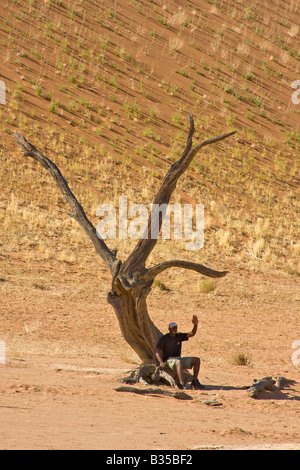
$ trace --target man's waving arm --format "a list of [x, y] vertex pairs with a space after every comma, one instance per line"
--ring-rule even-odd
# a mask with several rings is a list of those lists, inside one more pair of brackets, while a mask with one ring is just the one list
[[198, 317], [195, 315], [193, 315], [192, 322], [194, 326], [193, 327], [192, 331], [188, 333], [187, 334], [188, 338], [195, 336], [196, 333], [198, 328]]

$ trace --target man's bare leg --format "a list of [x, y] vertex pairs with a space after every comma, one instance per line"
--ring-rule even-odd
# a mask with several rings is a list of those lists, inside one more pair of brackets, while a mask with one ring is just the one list
[[196, 357], [192, 360], [191, 364], [193, 368], [193, 380], [196, 380], [198, 377], [200, 369], [200, 359]]
[[181, 360], [178, 360], [177, 363], [177, 373], [180, 384], [183, 385], [183, 369]]

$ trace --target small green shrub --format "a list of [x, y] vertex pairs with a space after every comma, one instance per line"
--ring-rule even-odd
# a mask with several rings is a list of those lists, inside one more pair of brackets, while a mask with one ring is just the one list
[[203, 280], [198, 283], [198, 290], [203, 293], [207, 293], [211, 292], [216, 288], [216, 284], [215, 281], [211, 280]]

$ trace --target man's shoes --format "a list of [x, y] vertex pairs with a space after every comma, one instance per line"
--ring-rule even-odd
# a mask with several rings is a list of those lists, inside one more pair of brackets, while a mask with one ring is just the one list
[[196, 390], [200, 390], [204, 388], [204, 386], [200, 384], [199, 380], [198, 379], [194, 379], [193, 381], [192, 379], [191, 386], [192, 388]]
[[178, 389], [181, 390], [187, 390], [189, 387], [185, 384], [180, 384], [180, 382], [177, 386]]
[[177, 387], [180, 390], [187, 390], [189, 389], [200, 390], [204, 388], [203, 384], [202, 386], [198, 379], [194, 379], [196, 380], [192, 380], [191, 384], [178, 384]]

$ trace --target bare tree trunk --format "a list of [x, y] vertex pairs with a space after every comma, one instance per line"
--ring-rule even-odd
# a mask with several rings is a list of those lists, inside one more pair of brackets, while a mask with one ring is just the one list
[[119, 279], [113, 279], [112, 288], [107, 297], [108, 301], [113, 307], [119, 322], [120, 327], [123, 337], [136, 353], [144, 364], [155, 362], [154, 352], [157, 342], [162, 334], [149, 317], [146, 300], [147, 296], [150, 291], [149, 283], [145, 283], [145, 285], [126, 290], [118, 280]]
[[[32, 157], [43, 165], [50, 173], [71, 208], [71, 215], [82, 227], [92, 242], [96, 251], [104, 261], [110, 270], [112, 277], [112, 286], [107, 298], [108, 302], [112, 305], [117, 316], [123, 337], [136, 353], [144, 364], [154, 363], [155, 359], [155, 348], [158, 340], [162, 334], [149, 317], [146, 301], [155, 277], [164, 270], [173, 267], [191, 269], [206, 276], [218, 278], [226, 275], [227, 271], [218, 272], [199, 264], [181, 260], [165, 261], [147, 270], [146, 263], [148, 257], [155, 246], [157, 239], [151, 237], [151, 216], [148, 222], [148, 238], [141, 239], [127, 259], [123, 262], [117, 259], [116, 254], [110, 250], [102, 239], [98, 236], [95, 228], [88, 219], [83, 209], [69, 188], [68, 184], [55, 164], [41, 153], [20, 134], [15, 132], [14, 137], [26, 156]], [[181, 158], [172, 165], [154, 199], [155, 204], [168, 204], [179, 177], [185, 172], [192, 160], [202, 147], [222, 140], [234, 134], [233, 132], [210, 139], [203, 142], [192, 149], [192, 138], [194, 131], [194, 124], [193, 117], [190, 113], [190, 127], [186, 147]], [[159, 218], [159, 229], [161, 228], [162, 218]]]

